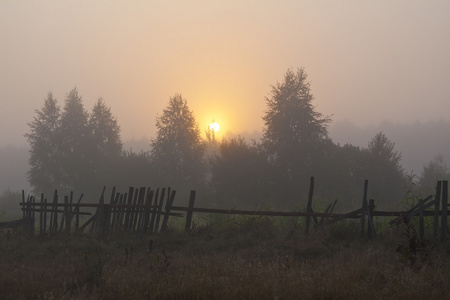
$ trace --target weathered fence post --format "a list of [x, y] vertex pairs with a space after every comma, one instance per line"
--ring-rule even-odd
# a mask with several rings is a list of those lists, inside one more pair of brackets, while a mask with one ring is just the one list
[[369, 238], [376, 238], [376, 232], [373, 220], [373, 212], [375, 207], [374, 200], [375, 199], [371, 199], [370, 198], [367, 212], [368, 216], [368, 230]]
[[25, 192], [26, 191], [22, 190], [22, 204], [23, 202], [22, 209], [23, 217], [22, 217], [25, 223], [26, 219], [26, 208], [25, 210], [26, 206], [25, 196]]
[[143, 225], [144, 221], [144, 207], [147, 191], [148, 190], [144, 187], [142, 188], [141, 189], [142, 195], [140, 195], [139, 204], [138, 203], [139, 207], [138, 210], [139, 211], [138, 215], [138, 219], [136, 227], [136, 231], [141, 232], [142, 230]]
[[166, 203], [165, 209], [165, 213], [163, 221], [161, 228], [161, 232], [165, 232], [167, 230], [167, 226], [169, 217], [173, 203], [175, 196], [176, 192], [177, 191], [173, 190], [170, 196], [170, 197]]
[[64, 225], [67, 221], [67, 217], [68, 201], [68, 196], [64, 196], [64, 206], [62, 210], [62, 214], [61, 219], [59, 226], [59, 232], [62, 232], [63, 230]]
[[193, 211], [194, 206], [195, 202], [196, 191], [192, 190], [191, 189], [189, 203], [188, 208], [190, 209], [187, 211], [186, 218], [185, 228], [185, 232], [190, 232], [191, 230], [191, 226]]
[[433, 228], [433, 241], [435, 241], [436, 242], [438, 238], [437, 236], [438, 232], [439, 220], [439, 210], [441, 198], [441, 186], [442, 182], [438, 180], [436, 188], [435, 201], [434, 215]]
[[57, 232], [58, 216], [57, 217], [58, 210], [57, 206], [58, 202], [58, 195], [57, 190], [55, 190], [53, 200], [52, 210], [51, 215], [51, 225], [50, 223], [51, 229], [50, 233], [55, 233]]
[[424, 201], [425, 200], [421, 199], [419, 201], [419, 208], [418, 206], [419, 212], [419, 236], [421, 241], [423, 240], [424, 236], [424, 212], [423, 207]]
[[441, 241], [446, 241], [447, 239], [447, 224], [448, 196], [448, 181], [444, 180], [442, 182], [442, 207], [441, 226]]
[[148, 189], [145, 202], [144, 215], [144, 220], [142, 229], [141, 229], [144, 233], [148, 231], [149, 227], [150, 218], [151, 208], [154, 192], [149, 187]]
[[[162, 191], [161, 197], [157, 207], [157, 211], [156, 215], [155, 226], [154, 232], [158, 232], [159, 228], [160, 216], [161, 216], [162, 208], [164, 200], [165, 192], [165, 188], [163, 188]], [[168, 198], [170, 195], [171, 189], [172, 188], [168, 187]]]
[[76, 233], [79, 229], [79, 222], [80, 210], [79, 212], [80, 208], [80, 203], [82, 199], [84, 194], [81, 194], [79, 199], [77, 203], [76, 212], [75, 229]]
[[362, 205], [361, 218], [361, 237], [362, 239], [365, 235], [365, 216], [367, 209], [367, 198], [368, 184], [368, 180], [365, 180], [364, 185], [364, 189]]
[[31, 230], [31, 234], [34, 235], [35, 229], [35, 220], [36, 204], [36, 200], [34, 196], [32, 198], [32, 217]]
[[145, 195], [145, 191], [146, 191], [145, 187], [140, 187], [138, 192], [136, 194], [134, 204], [134, 216], [132, 220], [131, 230], [136, 232], [138, 223], [141, 210], [141, 209], [137, 207], [139, 206], [143, 203]]
[[119, 213], [118, 205], [121, 194], [120, 193], [116, 193], [114, 200], [112, 203], [113, 205], [113, 207], [111, 207], [111, 226], [110, 224], [111, 231], [116, 231], [117, 220]]
[[33, 196], [29, 196], [27, 200], [27, 206], [26, 226], [28, 232], [32, 237], [33, 233], [33, 225], [34, 221], [32, 213], [32, 199], [34, 198]]
[[[43, 232], [41, 232], [45, 235], [47, 231], [47, 198], [45, 198], [43, 202], [44, 203], [42, 208], [43, 210], [44, 215], [43, 216]], [[44, 196], [42, 193], [42, 197]]]
[[312, 204], [314, 188], [314, 177], [310, 177], [310, 183], [308, 199], [306, 211], [307, 213], [305, 227], [305, 233], [308, 234], [309, 234], [310, 222], [311, 218], [310, 214], [312, 211]]
[[[156, 212], [158, 203], [159, 193], [159, 188], [157, 188], [153, 203], [152, 209], [152, 213], [151, 217], [150, 226], [149, 228], [150, 232], [154, 232], [155, 221], [156, 217]], [[164, 195], [165, 192], [165, 189], [161, 189], [163, 190], [161, 191]]]
[[131, 204], [132, 206], [134, 188], [133, 187], [129, 187], [128, 197], [127, 206], [125, 210], [125, 218], [123, 228], [124, 231], [128, 231], [129, 227], [131, 211]]

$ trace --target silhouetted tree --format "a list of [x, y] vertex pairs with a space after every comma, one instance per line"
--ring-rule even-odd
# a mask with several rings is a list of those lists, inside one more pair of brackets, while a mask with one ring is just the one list
[[443, 155], [438, 154], [426, 165], [424, 166], [420, 176], [419, 175], [418, 187], [420, 194], [420, 196], [425, 197], [431, 194], [435, 194], [436, 183], [440, 180], [449, 180], [450, 176], [449, 169]]
[[187, 102], [179, 93], [170, 98], [168, 106], [163, 111], [162, 115], [156, 117], [157, 138], [152, 140], [151, 159], [165, 183], [174, 187], [177, 185], [190, 186], [197, 184], [203, 179], [203, 166], [202, 162], [204, 147], [200, 135], [200, 131], [195, 119], [193, 112], [189, 110]]
[[114, 118], [109, 107], [108, 108], [101, 97], [94, 106], [89, 117], [88, 126], [94, 147], [99, 157], [105, 159], [119, 157], [122, 153], [122, 146], [123, 146], [120, 135], [120, 128], [115, 117]]
[[379, 201], [387, 204], [398, 203], [403, 196], [405, 184], [405, 176], [404, 171], [400, 163], [401, 159], [401, 153], [395, 150], [395, 143], [391, 141], [380, 131], [368, 144], [368, 159], [365, 165], [367, 166], [367, 178], [370, 186], [369, 191], [372, 197]]
[[49, 92], [41, 110], [36, 110], [36, 115], [33, 121], [28, 124], [30, 132], [25, 135], [30, 146], [30, 157], [29, 159], [30, 169], [27, 176], [30, 184], [36, 191], [51, 192], [53, 188], [58, 188], [62, 186], [62, 180], [61, 157], [59, 152], [60, 138], [59, 132], [60, 122], [60, 109], [57, 103], [51, 92]]
[[103, 100], [99, 98], [89, 115], [88, 124], [88, 134], [91, 141], [89, 144], [88, 153], [90, 165], [94, 177], [90, 179], [90, 185], [94, 188], [98, 188], [104, 185], [117, 185], [118, 178], [123, 178], [118, 167], [121, 163], [120, 161], [122, 154], [122, 143], [120, 135], [120, 128], [115, 117], [113, 116], [109, 107], [107, 107]]
[[279, 180], [279, 185], [287, 184], [282, 189], [286, 191], [299, 186], [310, 176], [314, 175], [314, 163], [322, 157], [322, 144], [327, 138], [327, 125], [331, 120], [315, 110], [312, 104], [313, 97], [310, 91], [310, 85], [307, 81], [307, 75], [302, 67], [294, 73], [290, 68], [286, 73], [283, 81], [273, 86], [270, 96], [266, 99], [267, 109], [263, 118], [265, 125], [263, 137], [263, 144], [271, 160], [278, 169], [276, 176]]
[[120, 166], [122, 166], [122, 143], [120, 137], [120, 129], [116, 120], [112, 115], [109, 109], [101, 99], [94, 105], [91, 115], [86, 112], [77, 90], [73, 89], [67, 94], [63, 111], [58, 107], [56, 99], [55, 100], [50, 92], [41, 110], [36, 110], [37, 115], [30, 124], [30, 133], [25, 134], [30, 144], [30, 169], [28, 177], [30, 183], [36, 191], [48, 193], [55, 189], [77, 190], [85, 193], [94, 189], [97, 193], [102, 185], [106, 185], [120, 178]]
[[62, 155], [63, 181], [67, 189], [77, 189], [82, 187], [92, 175], [92, 161], [90, 157], [90, 148], [91, 144], [90, 133], [87, 126], [88, 122], [88, 114], [83, 105], [81, 95], [80, 97], [76, 88], [75, 88], [67, 94], [63, 111], [61, 117], [61, 123], [59, 131], [61, 137], [61, 141], [59, 147], [60, 154]]

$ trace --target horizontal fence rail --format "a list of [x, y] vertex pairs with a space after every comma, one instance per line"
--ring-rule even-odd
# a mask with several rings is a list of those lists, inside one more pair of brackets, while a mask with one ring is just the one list
[[[77, 202], [73, 201], [73, 193], [60, 199], [56, 190], [50, 202], [41, 194], [39, 203], [34, 196], [29, 196], [25, 200], [25, 195], [22, 191], [22, 203], [23, 219], [15, 221], [0, 223], [0, 228], [5, 228], [25, 226], [32, 235], [37, 231], [34, 225], [39, 224], [39, 235], [51, 234], [58, 232], [83, 232], [87, 230], [90, 235], [104, 236], [107, 232], [127, 231], [131, 232], [148, 233], [162, 232], [166, 231], [169, 217], [186, 217], [185, 226], [186, 231], [192, 231], [192, 217], [194, 213], [289, 217], [305, 217], [305, 233], [309, 233], [311, 221], [317, 226], [327, 225], [347, 219], [361, 219], [361, 236], [376, 237], [376, 231], [373, 220], [374, 217], [394, 217], [390, 222], [391, 225], [400, 224], [405, 218], [420, 217], [420, 237], [423, 238], [423, 217], [434, 217], [433, 224], [433, 240], [437, 240], [440, 227], [441, 240], [447, 240], [448, 181], [438, 181], [436, 189], [436, 195], [427, 197], [408, 210], [404, 211], [375, 211], [374, 199], [367, 200], [368, 181], [364, 181], [364, 192], [361, 207], [351, 212], [341, 214], [333, 213], [337, 200], [332, 203], [322, 212], [315, 212], [312, 208], [314, 185], [314, 177], [311, 177], [306, 211], [260, 211], [195, 207], [196, 192], [191, 190], [188, 207], [173, 205], [176, 191], [169, 188], [158, 188], [154, 190], [142, 187], [138, 188], [130, 187], [126, 193], [119, 193], [113, 188], [109, 202], [105, 204], [105, 187], [98, 203], [81, 203], [83, 194]], [[79, 211], [86, 208], [95, 209], [95, 213]], [[84, 224], [80, 225], [83, 217]]]

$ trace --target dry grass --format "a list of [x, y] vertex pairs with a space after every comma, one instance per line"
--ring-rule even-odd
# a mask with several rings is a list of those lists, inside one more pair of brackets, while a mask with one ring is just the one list
[[[264, 218], [256, 222], [249, 219], [244, 222], [236, 222], [228, 226], [202, 226], [189, 235], [175, 231], [162, 235], [138, 236], [134, 234], [117, 234], [101, 241], [78, 235], [38, 238], [26, 238], [21, 232], [9, 233], [5, 231], [0, 232], [0, 294], [3, 299], [332, 299], [405, 299], [450, 298], [450, 287], [449, 256], [445, 245], [436, 246], [429, 256], [412, 264], [396, 251], [397, 244], [406, 242], [402, 231], [385, 233], [383, 237], [373, 241], [361, 241], [350, 228], [338, 235], [338, 228], [315, 232], [308, 236], [303, 235], [301, 228], [296, 228], [294, 233], [286, 234]], [[149, 240], [154, 241], [149, 252]]]

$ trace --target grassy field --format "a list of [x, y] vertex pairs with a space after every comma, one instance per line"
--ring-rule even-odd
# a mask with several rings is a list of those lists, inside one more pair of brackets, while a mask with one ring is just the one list
[[0, 230], [0, 294], [2, 299], [431, 299], [450, 297], [450, 269], [448, 245], [413, 244], [413, 229], [409, 228], [410, 238], [405, 233], [406, 227], [387, 229], [374, 240], [363, 240], [359, 238], [358, 223], [344, 222], [328, 228], [314, 231], [308, 236], [304, 235], [302, 226], [294, 221], [283, 221], [268, 217], [217, 217], [207, 219], [190, 233], [184, 233], [173, 224], [167, 233], [140, 236], [136, 234], [118, 233], [99, 240], [77, 234], [43, 237], [27, 237], [22, 231]]

